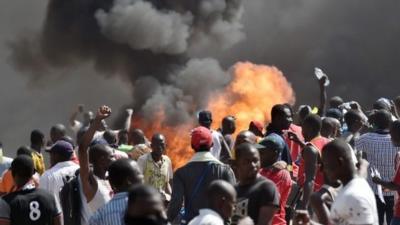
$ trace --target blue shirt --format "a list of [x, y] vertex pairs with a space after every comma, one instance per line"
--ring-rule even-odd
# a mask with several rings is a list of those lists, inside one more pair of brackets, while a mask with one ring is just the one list
[[96, 211], [93, 215], [89, 220], [89, 225], [125, 225], [124, 220], [125, 212], [127, 207], [128, 197], [128, 193], [126, 192], [120, 192], [122, 193], [117, 193], [108, 203]]

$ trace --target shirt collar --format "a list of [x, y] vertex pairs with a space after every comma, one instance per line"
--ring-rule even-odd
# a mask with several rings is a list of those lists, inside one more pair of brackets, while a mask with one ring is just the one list
[[214, 157], [211, 153], [207, 151], [208, 152], [199, 152], [195, 153], [193, 157], [191, 158], [190, 162], [206, 162], [210, 161], [215, 162], [221, 164], [222, 164], [219, 160]]

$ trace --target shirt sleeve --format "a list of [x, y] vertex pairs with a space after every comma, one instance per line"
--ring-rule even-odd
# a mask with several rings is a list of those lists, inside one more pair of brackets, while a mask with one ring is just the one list
[[233, 185], [237, 184], [236, 183], [236, 181], [234, 173], [230, 167], [224, 165], [225, 167], [223, 174], [223, 175], [222, 179], [228, 182]]
[[0, 220], [9, 220], [10, 218], [10, 213], [11, 211], [9, 206], [7, 202], [6, 202], [2, 199], [0, 197]]
[[265, 182], [262, 186], [260, 190], [261, 207], [262, 206], [272, 206], [279, 207], [280, 205], [280, 197], [276, 187], [272, 182]]

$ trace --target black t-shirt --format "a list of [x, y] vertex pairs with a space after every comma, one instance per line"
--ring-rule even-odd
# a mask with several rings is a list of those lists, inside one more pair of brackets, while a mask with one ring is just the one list
[[232, 224], [237, 224], [238, 220], [247, 216], [249, 216], [257, 225], [259, 213], [260, 208], [264, 206], [273, 206], [279, 208], [280, 197], [275, 184], [270, 180], [258, 175], [254, 183], [247, 185], [236, 185], [235, 188], [237, 192], [237, 200], [235, 212], [232, 220]]
[[44, 190], [38, 189], [30, 189], [28, 190], [24, 190], [11, 193], [6, 195], [1, 198], [8, 204], [0, 204], [0, 217], [5, 219], [9, 219], [11, 225], [52, 225], [55, 217], [61, 214], [60, 210], [57, 206], [54, 197], [49, 193]]

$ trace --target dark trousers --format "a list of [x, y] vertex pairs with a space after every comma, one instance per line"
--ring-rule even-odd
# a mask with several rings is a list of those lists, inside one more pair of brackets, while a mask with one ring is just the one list
[[384, 217], [386, 214], [386, 224], [390, 224], [391, 221], [393, 216], [394, 198], [393, 196], [384, 196], [385, 204], [381, 202], [378, 196], [376, 194], [375, 198], [376, 197], [377, 206], [379, 221], [379, 225], [383, 225], [384, 223]]

